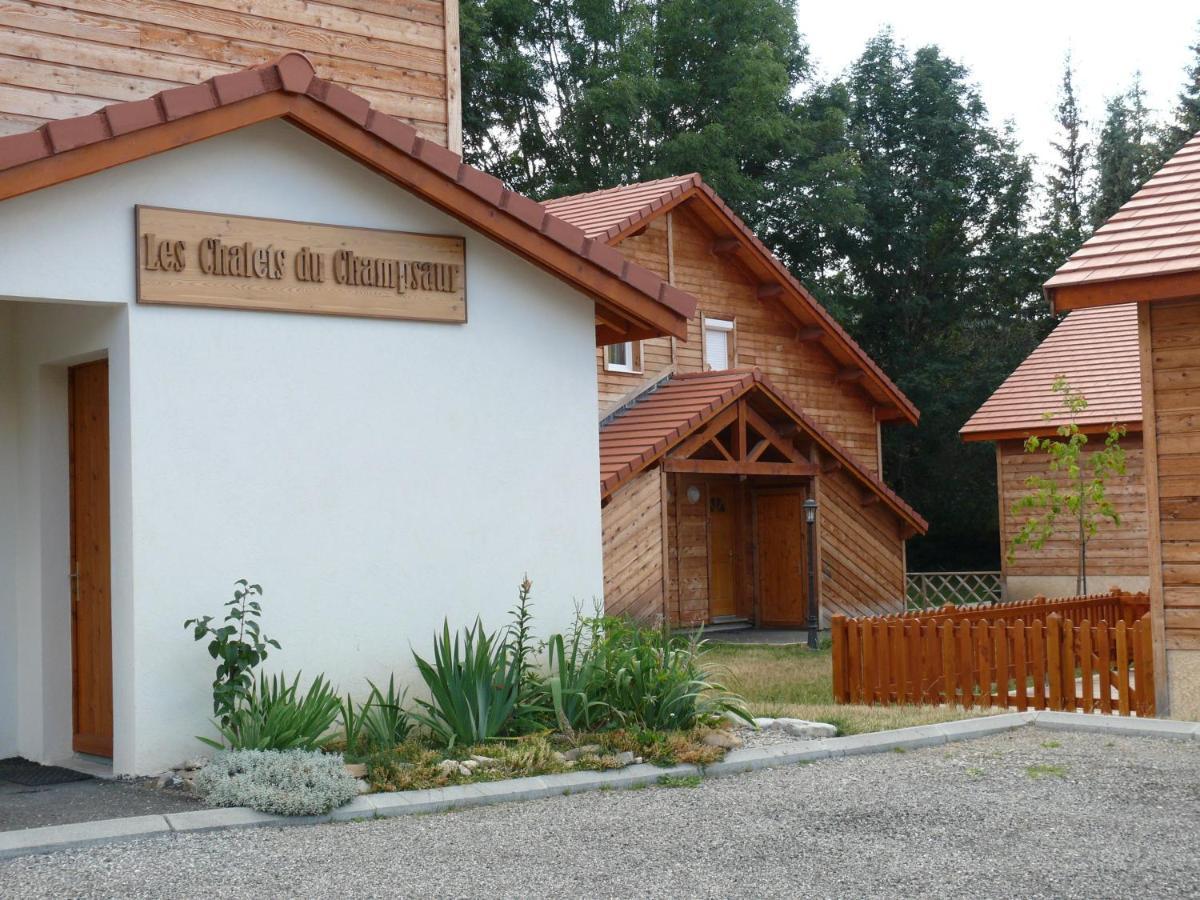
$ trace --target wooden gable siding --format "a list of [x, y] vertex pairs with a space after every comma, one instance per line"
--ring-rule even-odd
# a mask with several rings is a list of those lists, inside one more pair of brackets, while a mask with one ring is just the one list
[[621, 252], [698, 298], [698, 312], [689, 322], [688, 342], [660, 338], [642, 343], [642, 374], [606, 372], [602, 350], [597, 355], [600, 408], [616, 402], [650, 378], [674, 365], [678, 372], [702, 371], [702, 317], [731, 318], [735, 321], [733, 353], [738, 367], [759, 367], [777, 387], [835, 437], [872, 472], [879, 472], [878, 428], [871, 404], [856, 386], [836, 382], [838, 364], [816, 344], [797, 340], [798, 325], [780, 306], [757, 298], [757, 285], [737, 263], [712, 253], [713, 236], [694, 214], [682, 207], [652, 221], [644, 232], [621, 241]]
[[861, 487], [843, 470], [818, 478], [819, 528], [820, 540], [819, 561], [821, 584], [821, 626], [827, 629], [832, 615], [858, 616], [888, 614], [902, 611], [904, 607], [905, 577], [904, 541], [900, 540], [896, 518], [879, 504], [863, 505]]
[[1146, 482], [1152, 495], [1151, 514], [1157, 511], [1157, 524], [1152, 520], [1151, 552], [1161, 573], [1161, 624], [1167, 650], [1200, 650], [1200, 298], [1174, 302], [1153, 303], [1142, 313], [1144, 380], [1144, 419], [1155, 423], [1154, 450], [1156, 462]]
[[49, 120], [84, 115], [112, 102], [142, 99], [162, 90], [270, 61], [289, 51], [303, 51], [313, 63], [318, 76], [339, 83], [370, 101], [375, 108], [408, 122], [428, 138], [457, 151], [461, 146], [458, 61], [457, 0], [321, 0], [205, 0], [204, 4], [178, 0], [3, 0], [0, 4], [0, 135], [30, 130]]
[[[1061, 520], [1052, 537], [1039, 551], [1026, 546], [1019, 547], [1010, 562], [1008, 551], [1023, 522], [1022, 516], [1012, 514], [1013, 504], [1030, 492], [1025, 480], [1031, 475], [1049, 476], [1046, 453], [1025, 454], [1022, 440], [998, 441], [998, 493], [1001, 534], [1001, 560], [1005, 576], [1074, 576], [1077, 570], [1077, 528], [1067, 516]], [[1143, 446], [1141, 434], [1126, 435], [1121, 444], [1126, 454], [1126, 475], [1109, 477], [1105, 490], [1120, 517], [1119, 526], [1107, 521], [1099, 525], [1096, 535], [1088, 542], [1088, 575], [1146, 576], [1149, 572], [1147, 513]], [[1103, 435], [1093, 435], [1088, 439], [1092, 452], [1102, 445]], [[1054, 474], [1060, 484], [1066, 481], [1065, 472]]]
[[664, 613], [664, 574], [662, 480], [665, 476], [656, 468], [644, 472], [616, 492], [602, 511], [605, 611], [609, 615], [630, 617], [642, 621], [662, 620]]

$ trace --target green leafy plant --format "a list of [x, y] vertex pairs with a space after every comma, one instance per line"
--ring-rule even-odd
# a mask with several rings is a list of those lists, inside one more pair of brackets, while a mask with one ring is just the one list
[[[1012, 508], [1014, 516], [1028, 515], [1010, 544], [1008, 558], [1011, 563], [1019, 546], [1026, 545], [1039, 551], [1054, 534], [1060, 517], [1069, 515], [1077, 535], [1077, 568], [1076, 593], [1087, 595], [1087, 545], [1105, 519], [1119, 526], [1120, 518], [1106, 491], [1107, 478], [1126, 473], [1125, 454], [1119, 443], [1126, 433], [1125, 426], [1113, 424], [1107, 431], [1103, 449], [1084, 454], [1088, 439], [1076, 422], [1089, 405], [1083, 394], [1073, 390], [1066, 378], [1060, 375], [1053, 381], [1052, 390], [1059, 395], [1068, 420], [1056, 429], [1057, 437], [1030, 436], [1025, 443], [1026, 453], [1045, 453], [1048, 458], [1048, 475], [1032, 474], [1025, 480], [1030, 492], [1016, 501]], [[1055, 414], [1047, 411], [1042, 417], [1049, 421]]]
[[306, 692], [299, 692], [299, 674], [289, 683], [283, 675], [261, 676], [232, 715], [228, 723], [216, 723], [224, 743], [201, 737], [202, 742], [219, 749], [225, 746], [237, 750], [317, 750], [339, 716], [341, 706], [338, 696], [322, 674], [316, 677]]
[[280, 644], [262, 633], [258, 620], [263, 613], [258, 599], [262, 594], [261, 586], [240, 578], [235, 584], [233, 599], [225, 604], [227, 610], [223, 625], [214, 628], [212, 615], [185, 621], [184, 629], [192, 629], [196, 642], [209, 639], [208, 649], [210, 656], [218, 662], [213, 687], [213, 711], [222, 727], [228, 727], [253, 689], [255, 669], [267, 659], [269, 646], [280, 650]]
[[598, 722], [604, 704], [592, 695], [597, 689], [601, 674], [592, 649], [601, 630], [600, 617], [585, 619], [577, 608], [571, 632], [565, 637], [561, 634], [552, 635], [547, 644], [549, 672], [546, 682], [556, 727], [566, 736], [572, 739], [578, 729], [589, 730]]
[[506, 730], [514, 734], [526, 734], [543, 729], [550, 708], [546, 701], [546, 687], [536, 665], [537, 642], [533, 632], [533, 618], [530, 597], [533, 583], [525, 576], [519, 587], [517, 604], [510, 610], [511, 621], [504, 636], [508, 661], [514, 670], [518, 686], [518, 693], [512, 719]]
[[394, 675], [389, 677], [386, 692], [382, 691], [368, 679], [371, 692], [361, 711], [362, 719], [362, 737], [369, 751], [375, 751], [389, 749], [405, 742], [411, 730], [411, 720], [404, 708], [407, 690], [396, 690]]
[[702, 660], [706, 644], [697, 636], [687, 637], [670, 634], [665, 628], [647, 629], [621, 619], [603, 619], [600, 636], [592, 648], [597, 668], [594, 696], [618, 722], [659, 730], [690, 729], [702, 720], [730, 713], [748, 722], [753, 721], [743, 701], [712, 679]]
[[520, 689], [519, 670], [502, 635], [487, 634], [478, 618], [475, 623], [452, 637], [448, 621], [444, 622], [442, 635], [435, 637], [433, 662], [429, 662], [413, 651], [417, 667], [430, 693], [431, 701], [417, 700], [420, 711], [413, 711], [412, 717], [430, 730], [437, 740], [450, 748], [457, 743], [473, 744], [489, 740], [503, 733], [514, 714]]

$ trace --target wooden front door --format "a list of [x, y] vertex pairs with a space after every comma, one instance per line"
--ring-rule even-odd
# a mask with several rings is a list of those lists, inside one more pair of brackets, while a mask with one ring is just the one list
[[708, 492], [709, 580], [709, 619], [736, 615], [735, 580], [736, 485], [732, 482], [715, 481], [709, 483]]
[[72, 626], [73, 706], [73, 747], [76, 752], [112, 757], [113, 734], [112, 713], [112, 667], [110, 565], [108, 362], [102, 360], [72, 367], [69, 371], [70, 531]]
[[756, 495], [755, 502], [756, 536], [759, 590], [758, 625], [802, 627], [806, 620], [806, 561], [803, 516], [804, 492], [798, 491], [764, 492]]

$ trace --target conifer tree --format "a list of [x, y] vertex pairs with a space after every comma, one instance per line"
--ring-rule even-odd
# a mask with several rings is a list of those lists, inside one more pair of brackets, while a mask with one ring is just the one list
[[1164, 161], [1200, 131], [1200, 25], [1198, 25], [1195, 42], [1189, 48], [1193, 55], [1192, 60], [1185, 70], [1185, 82], [1179, 94], [1174, 113], [1174, 120], [1163, 132], [1160, 159]]
[[1097, 169], [1096, 188], [1090, 207], [1090, 216], [1093, 227], [1098, 227], [1122, 206], [1155, 170], [1158, 160], [1157, 148], [1152, 139], [1153, 126], [1150, 121], [1140, 77], [1136, 76], [1133, 84], [1127, 93], [1110, 98], [1106, 106], [1106, 115], [1096, 153]]
[[1085, 214], [1090, 147], [1084, 136], [1087, 125], [1081, 114], [1076, 94], [1071, 56], [1069, 51], [1065, 58], [1056, 114], [1058, 138], [1050, 143], [1057, 156], [1047, 180], [1047, 199], [1044, 229], [1052, 264], [1056, 265], [1081, 244], [1086, 235]]

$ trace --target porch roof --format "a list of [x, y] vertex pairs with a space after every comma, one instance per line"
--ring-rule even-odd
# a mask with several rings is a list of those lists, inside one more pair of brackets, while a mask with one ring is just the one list
[[768, 378], [756, 368], [676, 375], [603, 421], [600, 430], [600, 470], [602, 498], [606, 499], [632, 478], [657, 462], [739, 400], [751, 397], [772, 411], [774, 418], [784, 418], [805, 434], [824, 455], [842, 467], [916, 532], [927, 532], [928, 523], [876, 475], [861, 465], [854, 456], [807, 415], [778, 392]]

